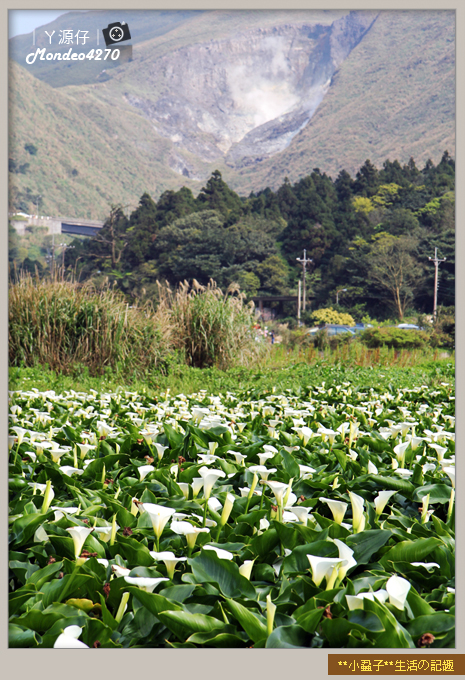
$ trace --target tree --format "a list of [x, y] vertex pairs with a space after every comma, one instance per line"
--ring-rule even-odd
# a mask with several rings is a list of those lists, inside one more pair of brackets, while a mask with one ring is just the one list
[[205, 187], [202, 188], [196, 200], [197, 205], [199, 210], [215, 210], [221, 213], [226, 219], [226, 225], [233, 224], [243, 213], [243, 204], [241, 198], [233, 191], [228, 186], [222, 179], [221, 173], [216, 169], [212, 174]]
[[369, 277], [379, 288], [395, 311], [399, 319], [403, 318], [407, 306], [413, 299], [415, 290], [418, 284], [421, 272], [421, 268], [413, 257], [413, 253], [418, 242], [415, 238], [408, 236], [397, 237], [383, 232], [375, 237], [369, 253], [368, 272]]
[[131, 214], [129, 223], [130, 225], [127, 231], [128, 244], [123, 257], [126, 266], [132, 269], [140, 265], [150, 258], [150, 250], [157, 233], [157, 206], [146, 191], [139, 200], [139, 204], [135, 211]]

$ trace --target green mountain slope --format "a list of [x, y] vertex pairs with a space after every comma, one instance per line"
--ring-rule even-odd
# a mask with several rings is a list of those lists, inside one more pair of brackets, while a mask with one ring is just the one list
[[[103, 65], [89, 61], [72, 63], [38, 61], [26, 69], [25, 55], [31, 48], [29, 35], [10, 40], [10, 208], [32, 211], [39, 195], [42, 214], [105, 218], [111, 203], [135, 204], [145, 190], [156, 198], [165, 190], [185, 185], [197, 192], [214, 169], [219, 167], [230, 187], [242, 193], [280, 184], [287, 175], [293, 182], [316, 167], [334, 176], [344, 167], [354, 174], [367, 158], [379, 166], [388, 158], [406, 162], [413, 155], [418, 164], [430, 157], [437, 162], [446, 148], [454, 156], [454, 61], [455, 33], [454, 12], [383, 12], [367, 17], [365, 13], [291, 11], [135, 12], [116, 17], [113, 12], [69, 13], [45, 27], [48, 31], [83, 28], [83, 17], [90, 16], [94, 32], [115, 20], [126, 20], [131, 27], [133, 48], [132, 62]], [[313, 88], [316, 113], [306, 113], [307, 87]], [[243, 134], [252, 144], [236, 143]], [[36, 31], [37, 45], [44, 38]]]
[[368, 157], [379, 168], [386, 159], [407, 162], [412, 155], [419, 166], [429, 158], [438, 163], [445, 148], [453, 156], [455, 151], [455, 25], [453, 12], [382, 11], [372, 28], [344, 62], [334, 77], [328, 93], [310, 122], [285, 151], [262, 163], [237, 173], [224, 169], [224, 177], [237, 190], [246, 192], [250, 185], [278, 187], [286, 174], [293, 182], [317, 167], [335, 177], [342, 168], [354, 174]]

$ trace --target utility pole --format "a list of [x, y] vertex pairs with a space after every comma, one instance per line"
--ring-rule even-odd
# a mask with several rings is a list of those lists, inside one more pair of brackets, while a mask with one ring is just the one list
[[446, 258], [440, 259], [437, 256], [437, 248], [435, 248], [435, 254], [434, 258], [429, 257], [428, 259], [434, 263], [435, 267], [435, 271], [434, 294], [433, 318], [433, 320], [436, 320], [437, 312], [437, 302], [438, 280], [438, 270], [439, 264], [446, 261]]
[[345, 288], [343, 289], [341, 289], [336, 292], [336, 305], [339, 305], [339, 293], [342, 292], [347, 292], [347, 289]]
[[309, 258], [307, 259], [306, 253], [306, 249], [304, 249], [304, 258], [295, 258], [303, 267], [303, 292], [302, 299], [303, 297], [302, 307], [302, 311], [306, 312], [305, 311], [306, 307], [306, 265], [314, 262]]
[[298, 325], [300, 328], [301, 322], [300, 320], [301, 316], [301, 281], [299, 278], [298, 285], [298, 296], [297, 313]]
[[54, 273], [54, 267], [55, 247], [55, 242], [54, 238], [55, 234], [53, 232], [52, 237], [52, 249], [51, 268], [51, 277], [53, 281]]

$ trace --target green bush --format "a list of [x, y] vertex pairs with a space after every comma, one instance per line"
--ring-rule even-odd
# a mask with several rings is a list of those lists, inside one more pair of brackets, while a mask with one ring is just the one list
[[311, 319], [315, 322], [319, 324], [339, 324], [343, 325], [354, 326], [355, 322], [353, 318], [350, 314], [339, 312], [331, 308], [323, 308], [314, 311], [311, 315]]
[[87, 367], [91, 375], [102, 375], [107, 368], [120, 368], [141, 374], [150, 369], [163, 369], [170, 352], [168, 339], [169, 331], [149, 305], [129, 307], [122, 294], [108, 286], [98, 289], [90, 283], [80, 284], [76, 282], [40, 279], [24, 272], [9, 288], [9, 360], [11, 366], [29, 366], [49, 364], [50, 369], [72, 374], [78, 364]]
[[453, 349], [455, 345], [455, 307], [448, 307], [446, 308], [439, 308], [438, 313], [438, 317], [434, 325], [430, 340], [431, 347], [435, 347]]
[[164, 315], [171, 329], [171, 343], [183, 353], [188, 364], [200, 368], [214, 366], [223, 369], [237, 363], [242, 364], [259, 356], [264, 350], [264, 344], [256, 342], [252, 327], [255, 322], [253, 303], [245, 304], [245, 296], [234, 283], [223, 293], [212, 279], [206, 287], [194, 280], [191, 288], [186, 281], [174, 292], [168, 287], [159, 286], [159, 305], [156, 313]]
[[372, 328], [364, 330], [361, 334], [360, 339], [368, 348], [376, 348], [385, 346], [389, 348], [402, 349], [413, 349], [425, 347], [427, 345], [429, 337], [427, 333], [421, 331], [401, 329], [393, 327], [385, 327], [381, 328]]

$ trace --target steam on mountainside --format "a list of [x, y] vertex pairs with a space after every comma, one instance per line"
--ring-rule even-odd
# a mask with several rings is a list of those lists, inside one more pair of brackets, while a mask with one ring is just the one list
[[[111, 202], [135, 203], [145, 189], [156, 198], [164, 189], [187, 185], [196, 191], [217, 166], [231, 187], [243, 192], [279, 185], [287, 174], [292, 181], [318, 167], [334, 176], [343, 168], [354, 173], [367, 157], [380, 166], [386, 158], [406, 162], [412, 154], [417, 161], [438, 160], [446, 148], [454, 153], [454, 12], [417, 12], [139, 12], [113, 13], [100, 11], [65, 15], [46, 27], [49, 32], [90, 22], [97, 33], [113, 19], [125, 20], [131, 25], [133, 48], [132, 61], [103, 69], [93, 61], [72, 63], [37, 61], [31, 66], [25, 65], [25, 55], [31, 48], [24, 35], [9, 41], [12, 64], [10, 86], [10, 153], [14, 168], [25, 168], [23, 172], [13, 172], [10, 183], [12, 208], [29, 203], [40, 193], [46, 211], [104, 217]], [[33, 158], [24, 148], [32, 143], [38, 149]]]

